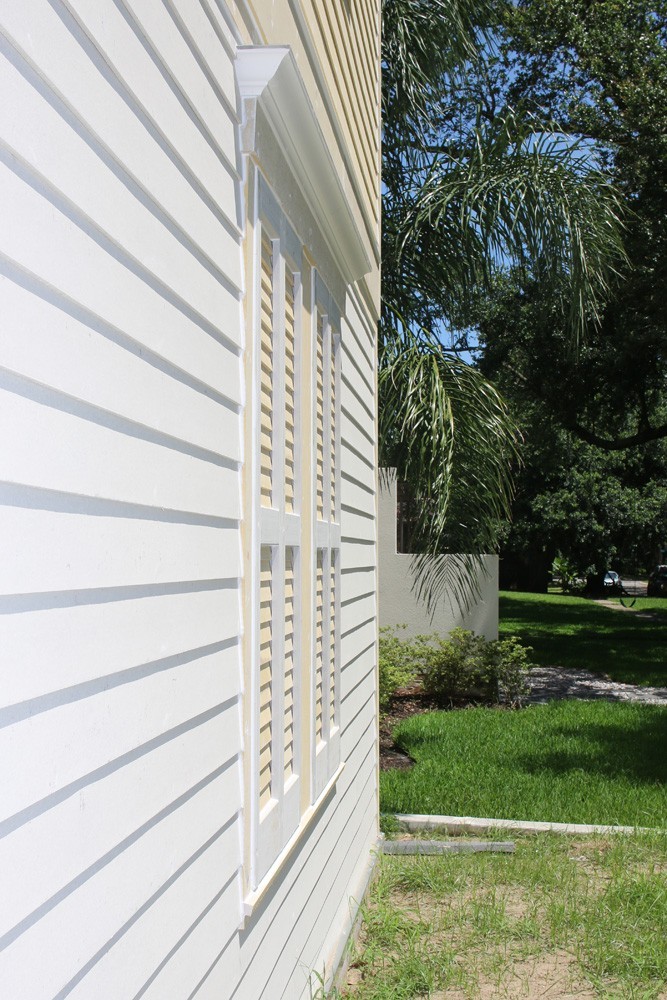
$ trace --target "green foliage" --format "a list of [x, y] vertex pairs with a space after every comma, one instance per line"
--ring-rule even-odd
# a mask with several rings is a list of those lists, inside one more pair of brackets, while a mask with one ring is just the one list
[[417, 502], [417, 532], [423, 554], [442, 554], [454, 529], [467, 540], [461, 551], [476, 553], [495, 550], [500, 526], [508, 514], [512, 485], [510, 466], [516, 454], [517, 430], [495, 388], [442, 347], [443, 333], [463, 318], [477, 291], [513, 261], [548, 288], [573, 337], [598, 313], [621, 254], [617, 196], [603, 177], [583, 162], [581, 155], [544, 117], [505, 105], [487, 114], [481, 105], [479, 92], [487, 76], [488, 35], [498, 17], [496, 0], [383, 0], [383, 280], [379, 356], [380, 447], [382, 464], [397, 467], [399, 478], [412, 484]]
[[445, 640], [436, 635], [421, 637], [414, 643], [424, 690], [441, 704], [456, 704], [472, 700], [498, 702], [501, 698], [510, 705], [518, 705], [527, 691], [527, 674], [529, 667], [529, 649], [524, 647], [513, 637], [490, 641], [468, 630], [456, 627]]
[[533, 364], [521, 364], [521, 372], [536, 401], [545, 400], [560, 420], [590, 443], [612, 448], [646, 443], [667, 434], [665, 378], [667, 371], [667, 317], [661, 296], [667, 277], [667, 3], [663, 0], [522, 0], [505, 6], [501, 55], [491, 86], [496, 100], [550, 116], [571, 140], [579, 142], [621, 194], [624, 210], [624, 243], [630, 264], [614, 284], [597, 332], [591, 330], [580, 356], [555, 351], [548, 366], [540, 355], [553, 337], [544, 337], [545, 319], [561, 342], [562, 325], [555, 314], [546, 319], [541, 288], [526, 286], [520, 275], [517, 289], [525, 295], [521, 308], [530, 310], [537, 332]]
[[[515, 576], [505, 576], [503, 582], [524, 589], [546, 589], [546, 574], [557, 551], [572, 564], [576, 576], [613, 567], [625, 572], [655, 563], [667, 531], [667, 442], [657, 441], [623, 450], [607, 450], [581, 440], [581, 434], [563, 422], [585, 419], [589, 428], [601, 432], [631, 428], [637, 395], [614, 376], [612, 365], [605, 362], [609, 354], [616, 351], [618, 370], [633, 378], [645, 360], [641, 352], [635, 359], [638, 345], [611, 344], [606, 337], [591, 335], [577, 355], [568, 350], [566, 335], [550, 317], [555, 331], [548, 339], [543, 332], [550, 318], [544, 315], [537, 295], [520, 294], [515, 283], [508, 281], [497, 284], [495, 293], [480, 307], [478, 318], [483, 350], [479, 363], [483, 374], [496, 383], [523, 435], [522, 466], [517, 472], [512, 522], [501, 541], [504, 568], [512, 568]], [[601, 381], [592, 369], [599, 369]]]
[[406, 626], [396, 627], [384, 627], [380, 629], [379, 648], [379, 703], [381, 712], [387, 710], [392, 698], [398, 689], [407, 685], [416, 679], [418, 666], [412, 642], [400, 637], [400, 633]]
[[454, 629], [446, 639], [436, 634], [420, 636], [412, 640], [401, 639], [395, 628], [383, 628], [380, 639], [380, 708], [386, 710], [396, 690], [419, 677], [426, 692], [444, 705], [473, 700], [496, 702], [500, 699], [511, 705], [519, 704], [525, 692], [529, 650], [512, 637], [491, 641], [460, 628]]

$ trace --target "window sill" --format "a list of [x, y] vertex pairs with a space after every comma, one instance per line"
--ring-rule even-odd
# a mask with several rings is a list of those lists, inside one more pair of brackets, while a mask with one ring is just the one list
[[242, 930], [255, 910], [260, 906], [280, 870], [289, 859], [302, 839], [320, 814], [336, 785], [345, 767], [345, 762], [342, 762], [329, 781], [316, 802], [304, 813], [298, 827], [256, 889], [246, 895], [243, 902], [243, 917], [241, 926]]

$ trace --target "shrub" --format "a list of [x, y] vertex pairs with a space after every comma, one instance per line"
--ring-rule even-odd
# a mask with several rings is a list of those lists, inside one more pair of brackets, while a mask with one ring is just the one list
[[405, 686], [415, 680], [418, 675], [418, 664], [415, 657], [414, 643], [399, 637], [398, 631], [406, 626], [397, 627], [384, 627], [380, 629], [379, 652], [379, 702], [381, 711], [387, 711], [392, 698], [398, 689]]
[[488, 641], [470, 631], [459, 628], [452, 630], [447, 640], [435, 635], [419, 637], [416, 641], [416, 658], [425, 692], [443, 705], [472, 701], [497, 702], [501, 699], [514, 706], [518, 705], [527, 690], [526, 676], [530, 665], [528, 657], [529, 648], [522, 646], [515, 637]]

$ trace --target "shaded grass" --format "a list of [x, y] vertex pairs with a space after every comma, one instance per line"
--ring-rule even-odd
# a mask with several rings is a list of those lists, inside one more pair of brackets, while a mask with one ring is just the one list
[[656, 826], [667, 825], [667, 708], [640, 704], [574, 701], [564, 701], [532, 706], [514, 712], [481, 708], [423, 714], [407, 719], [394, 730], [395, 743], [417, 762], [411, 770], [389, 770], [380, 774], [382, 812], [459, 815], [541, 821]]
[[[364, 906], [364, 928], [353, 966], [358, 983], [342, 995], [360, 1000], [409, 1000], [430, 995], [479, 998], [482, 986], [495, 988], [494, 996], [522, 997], [524, 984], [534, 990], [529, 996], [543, 995], [534, 970], [555, 960], [565, 993], [569, 984], [584, 995], [617, 1000], [655, 1000], [667, 984], [667, 833], [576, 840], [550, 835], [516, 838], [516, 854], [445, 855], [438, 857], [381, 857], [378, 875]], [[553, 981], [544, 992], [556, 997]]]
[[[614, 681], [653, 686], [667, 686], [667, 603], [657, 599], [640, 598], [631, 611], [616, 611], [584, 598], [559, 595], [500, 592], [500, 636], [515, 635], [533, 648], [532, 659], [537, 665], [582, 668], [609, 675]], [[644, 617], [642, 611], [665, 611], [665, 618]]]

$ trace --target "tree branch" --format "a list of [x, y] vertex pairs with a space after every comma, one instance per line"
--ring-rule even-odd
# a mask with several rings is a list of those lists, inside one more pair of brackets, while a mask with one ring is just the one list
[[644, 444], [667, 437], [667, 423], [657, 427], [648, 427], [634, 434], [621, 437], [605, 438], [575, 423], [571, 425], [571, 430], [588, 443], [608, 451], [618, 451]]

